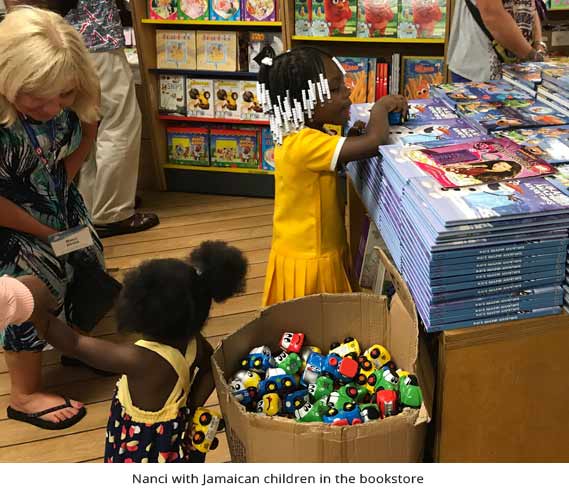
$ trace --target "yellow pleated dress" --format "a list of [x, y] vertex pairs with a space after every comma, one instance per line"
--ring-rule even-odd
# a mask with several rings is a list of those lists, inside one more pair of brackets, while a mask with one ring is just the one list
[[338, 180], [335, 168], [344, 139], [308, 127], [283, 139], [283, 144], [275, 148], [275, 204], [272, 245], [266, 275], [263, 299], [263, 307], [282, 301], [318, 293], [338, 293], [351, 291], [348, 275], [348, 251], [344, 218], [344, 205], [340, 198]]

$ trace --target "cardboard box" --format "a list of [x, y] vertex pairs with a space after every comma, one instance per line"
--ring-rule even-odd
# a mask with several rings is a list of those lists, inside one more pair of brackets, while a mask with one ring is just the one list
[[178, 75], [159, 74], [159, 110], [161, 113], [177, 115], [186, 115], [186, 100], [185, 77], [186, 76]]
[[187, 116], [189, 117], [214, 118], [214, 86], [212, 80], [196, 79], [187, 78], [186, 83], [187, 99], [186, 97], [187, 107]]
[[214, 114], [216, 118], [223, 119], [240, 119], [240, 100], [241, 82], [236, 80], [214, 80]]
[[259, 169], [259, 154], [258, 133], [256, 130], [234, 129], [210, 129], [210, 146], [211, 166]]
[[210, 71], [222, 71], [235, 72], [237, 69], [237, 32], [198, 31], [196, 35], [197, 70]]
[[[227, 437], [233, 462], [418, 462], [422, 460], [427, 424], [430, 418], [432, 392], [425, 388], [433, 383], [422, 379], [423, 372], [418, 363], [418, 331], [416, 314], [408, 289], [399, 278], [396, 286], [398, 293], [393, 297], [389, 309], [386, 297], [368, 294], [337, 294], [315, 295], [277, 304], [262, 311], [258, 317], [224, 340], [213, 355], [212, 364], [217, 393], [226, 424]], [[318, 423], [298, 423], [294, 420], [280, 417], [271, 418], [248, 412], [232, 396], [226, 381], [239, 367], [240, 360], [254, 347], [264, 343], [276, 351], [279, 337], [287, 329], [305, 333], [311, 344], [328, 347], [331, 342], [341, 341], [348, 336], [356, 337], [363, 346], [380, 343], [387, 347], [399, 366], [417, 374], [424, 395], [424, 404], [420, 410], [407, 410], [399, 415], [375, 422], [352, 426], [339, 427]], [[389, 270], [396, 272], [390, 262], [386, 260]]]
[[210, 164], [209, 153], [209, 130], [206, 128], [182, 127], [167, 128], [168, 156], [170, 162], [180, 164], [207, 166]]
[[262, 108], [258, 101], [257, 88], [257, 81], [241, 81], [240, 97], [239, 101], [240, 111], [240, 119], [247, 121], [265, 121], [269, 119], [264, 113]]

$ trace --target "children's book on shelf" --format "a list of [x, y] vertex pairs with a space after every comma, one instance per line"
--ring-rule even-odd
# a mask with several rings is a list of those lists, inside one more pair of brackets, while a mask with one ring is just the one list
[[367, 87], [366, 102], [374, 102], [380, 98], [376, 96], [377, 79], [378, 77], [377, 72], [377, 68], [378, 64], [376, 58], [368, 58], [367, 61]]
[[241, 5], [242, 19], [245, 21], [258, 21], [267, 22], [276, 21], [277, 15], [277, 9], [276, 0], [241, 0]]
[[339, 57], [338, 59], [345, 71], [344, 80], [346, 85], [351, 92], [350, 99], [354, 104], [367, 102], [368, 78], [368, 59], [359, 57], [349, 58], [351, 57]]
[[177, 15], [179, 20], [209, 20], [209, 0], [178, 0], [178, 11]]
[[239, 100], [240, 110], [240, 119], [248, 121], [266, 121], [267, 117], [264, 113], [259, 101], [257, 93], [257, 81], [241, 81], [240, 96]]
[[248, 168], [259, 169], [258, 136], [258, 132], [254, 130], [216, 129], [210, 129], [210, 144], [211, 162], [212, 166]]
[[439, 85], [443, 83], [444, 79], [443, 73], [444, 61], [444, 57], [416, 57], [404, 56], [402, 66], [402, 76], [403, 94], [406, 98], [411, 100], [420, 99], [426, 99], [431, 97], [430, 87], [434, 85]]
[[234, 119], [240, 119], [240, 100], [241, 82], [234, 80], [214, 80], [214, 100], [215, 118]]
[[537, 156], [552, 164], [569, 163], [569, 126], [550, 126], [539, 128], [522, 128], [493, 132], [497, 136], [504, 137], [524, 146]]
[[157, 69], [171, 69], [196, 70], [196, 31], [174, 30], [156, 30]]
[[424, 99], [413, 101], [409, 101], [409, 121], [416, 123], [430, 123], [437, 120], [445, 120], [454, 119], [458, 117], [455, 111], [448, 106], [444, 100], [434, 97], [435, 98]]
[[446, 20], [446, 0], [400, 0], [399, 11], [398, 34], [398, 38], [444, 38], [445, 34]]
[[261, 131], [262, 149], [261, 147], [262, 155], [262, 169], [274, 172], [275, 168], [274, 147], [275, 149], [272, 133], [269, 127], [263, 127]]
[[209, 157], [209, 130], [206, 128], [180, 127], [167, 128], [168, 148], [168, 154], [170, 162], [178, 164], [209, 166], [210, 162]]
[[405, 160], [437, 180], [442, 187], [461, 187], [516, 179], [547, 174], [554, 172], [555, 168], [538, 157], [528, 149], [505, 138], [484, 137], [455, 144], [436, 146], [425, 148], [413, 147], [399, 151], [390, 148], [388, 152], [405, 159], [398, 164], [400, 174], [405, 174], [408, 169], [413, 175], [418, 176], [414, 167], [409, 168], [405, 166]]
[[187, 104], [187, 117], [214, 118], [214, 94], [213, 81], [211, 80], [186, 78], [186, 88], [187, 96], [186, 100]]
[[210, 20], [221, 21], [239, 21], [241, 17], [240, 0], [209, 0]]
[[149, 16], [151, 19], [168, 20], [173, 20], [177, 19], [178, 0], [149, 0], [148, 8], [149, 12]]
[[357, 22], [357, 0], [312, 0], [312, 6], [311, 35], [317, 37], [332, 37], [336, 36], [345, 37], [349, 37], [356, 36]]
[[398, 17], [398, 0], [359, 0], [357, 16], [358, 21], [357, 28], [357, 36], [363, 38], [388, 37], [397, 37]]
[[256, 73], [260, 70], [258, 63], [254, 60], [264, 48], [268, 45], [273, 49], [276, 56], [282, 53], [284, 49], [283, 45], [282, 36], [280, 33], [265, 32], [250, 32], [249, 36], [247, 49], [248, 53], [248, 71]]
[[237, 35], [235, 32], [215, 31], [198, 31], [196, 35], [197, 69], [201, 70], [236, 72], [237, 69]]
[[159, 82], [160, 102], [159, 109], [161, 113], [179, 115], [184, 116], [186, 113], [186, 101], [185, 78], [183, 75], [173, 75], [159, 74]]
[[295, 34], [298, 36], [312, 36], [312, 0], [295, 0]]
[[425, 123], [415, 124], [411, 122], [400, 125], [390, 127], [390, 143], [398, 143], [402, 145], [427, 144], [431, 145], [437, 142], [453, 142], [477, 137], [483, 134], [481, 130], [463, 119], [458, 118], [453, 120], [440, 120], [429, 123]]

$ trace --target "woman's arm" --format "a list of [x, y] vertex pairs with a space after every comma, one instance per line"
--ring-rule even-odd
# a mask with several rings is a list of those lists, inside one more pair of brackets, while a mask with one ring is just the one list
[[525, 59], [529, 57], [533, 50], [532, 46], [524, 37], [520, 29], [511, 15], [505, 10], [501, 1], [493, 0], [477, 0], [476, 5], [480, 12], [484, 24], [498, 43], [515, 54], [519, 59]]
[[58, 231], [41, 223], [23, 209], [4, 197], [0, 196], [0, 227], [2, 227], [18, 231], [28, 233], [46, 242], [48, 241], [48, 236]]
[[40, 318], [35, 322], [39, 335], [64, 354], [79, 359], [93, 367], [105, 371], [127, 374], [133, 376], [141, 376], [148, 371], [145, 361], [141, 360], [140, 349], [133, 345], [127, 344], [113, 343], [103, 340], [82, 335], [60, 320], [53, 316], [48, 317], [45, 327], [39, 327]]
[[68, 180], [68, 185], [72, 182], [87, 158], [95, 141], [97, 135], [98, 123], [89, 123], [81, 122], [82, 134], [81, 141], [77, 149], [64, 159], [65, 168], [66, 168]]

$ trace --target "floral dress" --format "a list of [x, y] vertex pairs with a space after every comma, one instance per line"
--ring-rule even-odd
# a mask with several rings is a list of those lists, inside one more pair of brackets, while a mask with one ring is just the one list
[[[74, 184], [67, 185], [67, 176], [63, 160], [77, 148], [81, 140], [81, 129], [79, 120], [74, 112], [66, 110], [47, 123], [26, 120], [44, 151], [51, 151], [49, 163], [45, 166], [36, 153], [21, 120], [8, 127], [0, 127], [0, 195], [14, 203], [40, 222], [59, 231], [80, 225], [88, 226], [95, 244], [89, 249], [103, 267], [102, 245], [93, 227], [82, 197]], [[72, 268], [65, 263], [65, 258], [56, 257], [49, 244], [29, 234], [0, 227], [0, 275], [18, 276], [24, 274], [35, 274], [46, 284], [55, 297], [59, 305], [63, 306], [66, 287], [72, 276]], [[4, 349], [11, 351], [41, 351], [47, 343], [40, 339], [31, 323], [25, 323], [18, 326], [12, 325], [0, 331], [0, 344], [3, 338]]]
[[107, 426], [104, 462], [109, 463], [177, 463], [190, 462], [193, 458], [186, 449], [186, 434], [189, 421], [189, 410], [186, 406], [191, 383], [190, 367], [196, 359], [197, 342], [194, 338], [188, 345], [185, 356], [177, 349], [157, 342], [142, 340], [137, 341], [135, 345], [151, 350], [169, 362], [178, 375], [178, 380], [163, 407], [157, 411], [145, 411], [134, 405], [130, 395], [126, 374], [119, 380], [111, 405], [109, 420]]

